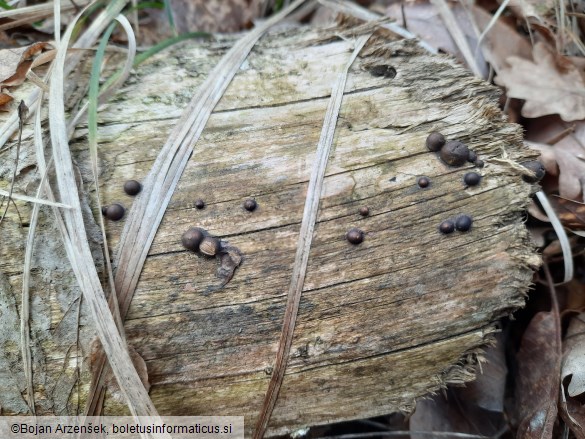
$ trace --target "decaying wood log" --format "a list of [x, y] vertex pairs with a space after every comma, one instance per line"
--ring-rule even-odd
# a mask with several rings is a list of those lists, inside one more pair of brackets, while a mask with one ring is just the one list
[[[291, 354], [284, 382], [267, 434], [285, 433], [301, 427], [412, 409], [416, 399], [449, 383], [473, 379], [472, 369], [497, 320], [523, 305], [523, 298], [538, 260], [529, 242], [521, 216], [535, 187], [523, 181], [514, 164], [528, 159], [531, 153], [522, 147], [520, 127], [506, 123], [497, 106], [497, 89], [471, 76], [450, 57], [426, 54], [414, 41], [398, 40], [386, 31], [377, 30], [351, 68], [327, 170]], [[256, 45], [213, 113], [172, 198], [147, 259], [126, 320], [127, 341], [146, 362], [151, 397], [161, 415], [245, 415], [249, 435], [261, 407], [277, 349], [309, 176], [332, 84], [353, 49], [352, 29], [346, 25], [321, 31], [298, 26], [274, 29]], [[142, 180], [191, 95], [234, 41], [233, 37], [218, 37], [210, 42], [185, 42], [142, 65], [100, 115], [101, 190], [106, 203], [119, 202], [130, 208], [134, 200], [121, 189], [127, 179]], [[32, 271], [32, 338], [37, 414], [76, 413], [85, 403], [89, 385], [93, 328], [65, 256], [50, 211], [43, 209]], [[1, 227], [0, 257], [0, 341], [0, 403], [4, 413], [26, 413], [18, 317], [23, 247], [31, 207], [17, 201], [22, 223], [13, 208]], [[221, 261], [184, 250], [180, 235], [191, 226], [201, 227], [238, 249], [244, 259], [227, 285], [217, 274]], [[94, 193], [84, 128], [79, 128], [71, 145], [80, 173], [87, 223], [98, 266], [103, 264]], [[425, 147], [426, 135], [435, 130], [466, 143], [485, 163], [485, 168], [447, 166]], [[34, 173], [34, 154], [29, 137], [23, 145], [17, 191], [32, 193], [40, 177]], [[438, 224], [463, 213], [474, 217], [472, 231], [440, 234]], [[6, 151], [0, 165], [1, 188], [9, 186], [14, 155]], [[113, 388], [105, 400], [105, 414], [127, 413]], [[116, 248], [123, 222], [107, 222], [110, 247]], [[352, 226], [365, 231], [365, 242], [352, 246], [344, 237]], [[479, 186], [465, 187], [462, 177], [473, 168], [483, 176]], [[259, 206], [252, 213], [243, 208], [243, 201], [253, 197]], [[429, 187], [418, 187], [417, 176], [429, 176]], [[366, 218], [357, 212], [365, 205], [371, 213]], [[197, 199], [205, 200], [205, 209], [194, 207]]]

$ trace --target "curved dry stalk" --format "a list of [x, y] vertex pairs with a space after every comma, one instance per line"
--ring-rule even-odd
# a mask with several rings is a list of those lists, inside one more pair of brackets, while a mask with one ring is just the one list
[[[49, 99], [49, 126], [58, 187], [61, 199], [74, 208], [62, 212], [63, 219], [68, 236], [64, 241], [66, 253], [94, 320], [99, 338], [107, 355], [114, 374], [126, 399], [129, 409], [133, 416], [151, 416], [156, 418], [158, 423], [162, 423], [155, 408], [134, 367], [126, 346], [120, 335], [108, 306], [92, 256], [87, 237], [69, 147], [65, 114], [64, 96], [65, 60], [67, 49], [75, 24], [85, 11], [82, 11], [70, 25], [62, 38], [62, 44], [58, 48], [51, 77]], [[168, 437], [168, 435], [155, 435], [159, 437]]]
[[319, 205], [326, 168], [340, 110], [349, 69], [372, 34], [370, 33], [360, 37], [357, 41], [353, 52], [343, 71], [339, 73], [333, 87], [324, 120], [307, 192], [297, 247], [291, 282], [289, 288], [287, 301], [282, 330], [272, 376], [256, 426], [253, 437], [257, 439], [263, 438], [271, 415], [276, 403], [285, 372], [301, 297]]

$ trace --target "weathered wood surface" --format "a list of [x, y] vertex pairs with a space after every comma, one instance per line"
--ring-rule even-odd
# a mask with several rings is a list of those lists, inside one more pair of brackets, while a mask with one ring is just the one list
[[[497, 107], [497, 90], [472, 76], [448, 57], [428, 55], [412, 41], [397, 41], [379, 30], [351, 68], [329, 163], [288, 370], [267, 434], [283, 433], [300, 427], [412, 409], [415, 399], [449, 382], [469, 380], [475, 356], [488, 339], [495, 321], [521, 306], [537, 261], [522, 222], [522, 213], [534, 188], [497, 157], [519, 162], [531, 154], [522, 147], [520, 127], [506, 123]], [[245, 415], [247, 434], [251, 431], [263, 400], [277, 346], [312, 162], [334, 75], [348, 60], [353, 41], [336, 38], [341, 30], [277, 29], [262, 39], [243, 66], [212, 115], [172, 199], [149, 254], [126, 321], [127, 340], [146, 361], [153, 400], [161, 414], [186, 415], [204, 414]], [[121, 202], [130, 208], [133, 199], [121, 191], [125, 179], [143, 179], [188, 99], [230, 44], [230, 38], [206, 43], [187, 42], [158, 56], [136, 70], [128, 84], [100, 114], [101, 191], [106, 203]], [[42, 413], [72, 413], [85, 402], [88, 386], [92, 325], [81, 304], [80, 348], [76, 348], [78, 292], [48, 210], [44, 210], [33, 266], [32, 318], [37, 410]], [[0, 404], [6, 413], [24, 412], [22, 368], [20, 364], [17, 308], [21, 283], [23, 245], [30, 209], [18, 202], [25, 227], [21, 230], [14, 210], [1, 228], [0, 266], [2, 325]], [[183, 250], [179, 236], [190, 226], [200, 226], [240, 249], [245, 259], [225, 288], [216, 276], [217, 262]], [[424, 139], [434, 129], [466, 143], [486, 162], [480, 186], [466, 189], [461, 178], [473, 165], [450, 169], [424, 147]], [[90, 203], [94, 193], [90, 179], [85, 131], [80, 128], [72, 145]], [[464, 213], [474, 217], [473, 231], [444, 236], [436, 228], [442, 220]], [[355, 225], [366, 232], [365, 242], [353, 247], [343, 237]], [[395, 78], [375, 77], [368, 69], [381, 63], [396, 68]], [[106, 414], [126, 412], [125, 404], [109, 395], [105, 407]], [[1, 187], [8, 187], [12, 156], [4, 152]], [[115, 248], [123, 223], [107, 223], [110, 245]], [[17, 182], [21, 192], [39, 176], [24, 171]], [[95, 239], [97, 264], [101, 264], [95, 222], [88, 214], [88, 226]], [[22, 169], [34, 165], [32, 149], [24, 145]], [[260, 206], [253, 214], [243, 209], [242, 202], [254, 196]], [[429, 175], [433, 184], [424, 190], [416, 186], [416, 176]], [[372, 215], [363, 219], [357, 210], [367, 204]], [[202, 211], [193, 206], [199, 197], [207, 203]], [[80, 361], [81, 377], [77, 383], [76, 358]]]

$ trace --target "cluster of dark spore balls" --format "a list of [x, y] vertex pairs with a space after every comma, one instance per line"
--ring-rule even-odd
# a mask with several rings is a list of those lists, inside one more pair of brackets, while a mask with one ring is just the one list
[[[426, 140], [426, 145], [429, 150], [433, 152], [438, 152], [440, 159], [448, 165], [457, 167], [462, 166], [467, 162], [472, 163], [481, 168], [484, 164], [483, 161], [479, 160], [476, 153], [468, 148], [464, 143], [457, 140], [451, 140], [447, 141], [441, 133], [437, 132], [431, 132]], [[466, 232], [470, 230], [474, 220], [468, 215], [463, 214], [454, 219], [448, 219], [442, 222], [439, 226], [439, 231], [444, 234], [449, 234], [455, 231]], [[476, 172], [468, 172], [463, 176], [463, 181], [466, 186], [477, 186], [481, 181], [481, 175]], [[418, 185], [423, 188], [420, 183], [422, 177], [418, 179]]]
[[192, 227], [183, 233], [181, 240], [183, 246], [187, 249], [197, 253], [200, 253], [206, 256], [213, 257], [217, 255], [221, 250], [221, 244], [220, 240], [212, 236], [204, 229], [197, 227]]
[[449, 219], [442, 222], [439, 226], [440, 233], [449, 234], [457, 230], [461, 232], [466, 232], [470, 230], [473, 223], [473, 219], [467, 215], [460, 215], [454, 220]]
[[[119, 221], [124, 217], [126, 209], [121, 203], [114, 203], [107, 206], [102, 206], [101, 211], [104, 216], [110, 220], [115, 221]], [[123, 188], [127, 195], [133, 196], [137, 195], [142, 189], [142, 185], [138, 181], [134, 180], [129, 180], [124, 183]]]
[[[365, 237], [365, 232], [358, 228], [353, 227], [349, 229], [346, 234], [345, 237], [348, 242], [355, 245], [362, 243]], [[368, 206], [362, 206], [358, 209], [358, 213], [363, 217], [369, 216], [370, 211]]]
[[[478, 168], [483, 168], [484, 162], [478, 159], [477, 154], [471, 150], [462, 142], [455, 140], [446, 141], [445, 137], [440, 132], [431, 132], [426, 139], [426, 145], [429, 150], [433, 152], [438, 152], [442, 161], [451, 166], [462, 166], [467, 162], [474, 163]], [[460, 215], [454, 220], [449, 219], [442, 222], [439, 226], [439, 231], [445, 234], [449, 234], [457, 230], [463, 232], [470, 231], [474, 220], [468, 215]], [[524, 181], [531, 183], [536, 183], [544, 177], [545, 173], [544, 166], [538, 161], [523, 162], [523, 166], [532, 171], [536, 176], [523, 176]], [[466, 186], [475, 186], [480, 184], [482, 176], [476, 172], [468, 172], [463, 176], [463, 181]], [[429, 183], [424, 181], [425, 177], [421, 177], [416, 181], [420, 187], [427, 187]], [[426, 185], [421, 185], [422, 180]]]
[[457, 140], [451, 140], [447, 141], [441, 132], [431, 132], [426, 140], [426, 145], [429, 150], [433, 152], [438, 152], [442, 161], [451, 166], [461, 166], [468, 162], [473, 163], [478, 167], [483, 167], [483, 161], [479, 160], [476, 153], [468, 148], [464, 143]]
[[[246, 199], [243, 204], [244, 209], [250, 212], [253, 212], [258, 206], [258, 205], [255, 199], [251, 198], [252, 199]], [[196, 208], [200, 210], [205, 208], [206, 204], [205, 204], [204, 200], [200, 199], [197, 199], [194, 204]]]

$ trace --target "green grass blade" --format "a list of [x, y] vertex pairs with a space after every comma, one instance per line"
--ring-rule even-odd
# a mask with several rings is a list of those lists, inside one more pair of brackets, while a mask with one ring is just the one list
[[164, 0], [164, 5], [168, 20], [172, 31], [175, 36], [178, 36], [178, 34], [174, 20], [173, 12], [171, 7], [170, 0]]

